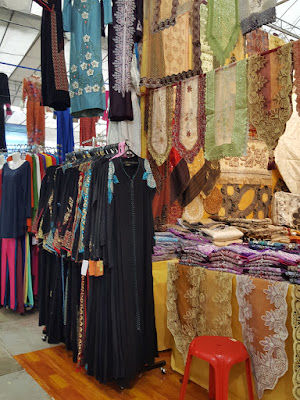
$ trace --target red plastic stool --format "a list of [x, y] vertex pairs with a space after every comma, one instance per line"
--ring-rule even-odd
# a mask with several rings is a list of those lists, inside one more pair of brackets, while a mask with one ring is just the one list
[[194, 356], [210, 363], [209, 376], [209, 399], [224, 400], [228, 400], [228, 389], [229, 373], [232, 366], [237, 363], [245, 361], [248, 387], [249, 400], [254, 400], [253, 393], [250, 361], [248, 353], [244, 345], [240, 342], [231, 338], [219, 336], [202, 336], [194, 339], [191, 343], [189, 349], [180, 396], [180, 400], [184, 400], [185, 396], [186, 388], [189, 378], [190, 368], [193, 355]]

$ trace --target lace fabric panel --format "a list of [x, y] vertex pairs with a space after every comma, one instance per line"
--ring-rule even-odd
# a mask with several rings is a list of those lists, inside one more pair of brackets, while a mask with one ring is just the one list
[[201, 65], [203, 72], [204, 73], [205, 73], [213, 69], [213, 53], [207, 41], [206, 34], [206, 30], [208, 13], [207, 6], [201, 3], [200, 8], [200, 34], [201, 56]]
[[207, 4], [208, 10], [207, 40], [214, 54], [222, 66], [224, 64], [226, 59], [236, 44], [239, 35], [240, 29], [238, 10], [238, 0], [208, 0]]
[[287, 303], [286, 298], [289, 284], [285, 282], [273, 282], [244, 275], [236, 276], [237, 281], [236, 294], [239, 306], [239, 320], [242, 326], [243, 341], [250, 356], [257, 394], [260, 400], [266, 389], [274, 389], [278, 381], [288, 370], [288, 360], [285, 348], [285, 341], [289, 335], [286, 327], [287, 311]]
[[299, 229], [300, 225], [298, 220], [298, 216], [300, 207], [300, 195], [292, 193], [278, 192], [274, 194], [272, 214], [274, 223], [281, 225], [287, 226], [293, 228]]
[[184, 158], [188, 163], [192, 163], [195, 157], [203, 146], [205, 131], [205, 107], [204, 103], [205, 93], [205, 79], [203, 75], [199, 75], [201, 76], [188, 79], [177, 85], [176, 103], [175, 112], [175, 119], [173, 131], [173, 145], [178, 151], [182, 158]]
[[177, 9], [179, 4], [179, 0], [154, 0], [155, 5], [154, 6], [154, 11], [152, 27], [152, 33], [156, 33], [169, 27], [175, 25], [176, 21]]
[[158, 166], [162, 165], [168, 157], [172, 146], [172, 132], [173, 100], [173, 86], [168, 86], [150, 92], [149, 117], [149, 129], [147, 139], [149, 152]]
[[293, 332], [294, 361], [293, 368], [293, 395], [296, 400], [300, 400], [300, 377], [299, 373], [300, 369], [300, 285], [292, 285], [292, 313], [291, 317]]
[[172, 261], [168, 263], [168, 278], [167, 285], [168, 295], [167, 299], [168, 321], [167, 319], [168, 327], [174, 338], [176, 347], [182, 355], [185, 363], [187, 357], [189, 346], [191, 342], [196, 336], [207, 335], [213, 335], [232, 336], [231, 318], [232, 316], [231, 299], [232, 293], [232, 283], [233, 275], [225, 273], [208, 271], [200, 267], [191, 267], [180, 265], [176, 262]]
[[248, 90], [249, 110], [250, 120], [256, 129], [258, 138], [265, 141], [269, 150], [273, 150], [275, 147], [279, 138], [284, 132], [286, 124], [290, 117], [292, 112], [291, 105], [292, 79], [291, 70], [292, 72], [292, 44], [289, 43], [276, 51], [263, 56], [254, 56], [249, 58], [248, 73]]
[[194, 200], [185, 207], [182, 216], [183, 219], [188, 222], [191, 223], [199, 222], [202, 219], [204, 212], [203, 200], [201, 195], [198, 195]]
[[[211, 71], [206, 74], [206, 124], [205, 147], [205, 158], [208, 160], [214, 160], [226, 157], [237, 157], [241, 156], [245, 153], [247, 144], [248, 122], [247, 82], [247, 60], [243, 60], [229, 67], [222, 68], [216, 71]], [[223, 87], [226, 87], [226, 92]]]
[[220, 170], [221, 172], [219, 182], [221, 184], [258, 184], [272, 186], [272, 172], [268, 168], [268, 163], [269, 159], [267, 146], [262, 140], [248, 140], [247, 155], [240, 157], [226, 157], [220, 160]]
[[199, 75], [202, 71], [201, 66], [201, 43], [199, 31], [201, 26], [200, 21], [200, 7], [203, 0], [196, 0], [193, 2], [183, 0], [179, 0], [179, 4], [176, 15], [176, 24], [154, 34], [151, 29], [151, 23], [155, 18], [155, 1], [151, 0], [144, 0], [144, 27], [143, 46], [141, 66], [141, 86], [145, 86], [149, 88], [155, 88], [176, 83], [188, 78]]
[[294, 71], [294, 77], [295, 81], [294, 82], [296, 90], [297, 100], [296, 99], [297, 104], [296, 108], [299, 115], [300, 117], [300, 41], [298, 40], [293, 43], [293, 51]]
[[239, 0], [239, 12], [242, 32], [245, 34], [258, 28], [262, 26], [276, 21], [276, 9], [275, 11], [276, 4], [276, 0]]

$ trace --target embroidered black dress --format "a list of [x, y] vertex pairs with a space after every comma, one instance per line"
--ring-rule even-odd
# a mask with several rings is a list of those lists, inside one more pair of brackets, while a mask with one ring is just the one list
[[154, 358], [157, 354], [157, 347], [155, 323], [153, 292], [152, 263], [152, 252], [154, 241], [154, 231], [152, 209], [152, 201], [155, 191], [155, 183], [148, 160], [137, 157], [129, 163], [127, 159], [119, 158], [113, 160], [109, 163], [108, 182], [108, 199], [109, 203], [107, 227], [108, 231], [108, 267], [111, 273], [111, 291], [112, 339], [112, 357], [114, 364], [114, 377], [121, 386], [129, 386], [133, 378], [142, 370], [144, 365], [154, 362]]
[[70, 107], [69, 89], [64, 54], [64, 47], [63, 26], [61, 6], [61, 0], [33, 0], [44, 8], [43, 9], [41, 31], [41, 60], [42, 82], [42, 93], [43, 105], [51, 107], [58, 111], [63, 111]]

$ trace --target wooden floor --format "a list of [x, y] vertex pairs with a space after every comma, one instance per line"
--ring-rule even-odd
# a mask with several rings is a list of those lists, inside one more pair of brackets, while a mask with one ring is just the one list
[[[48, 349], [15, 356], [15, 358], [23, 367], [40, 385], [54, 400], [77, 400], [81, 399], [98, 400], [114, 400], [123, 399], [156, 400], [174, 400], [179, 399], [181, 375], [171, 370], [170, 363], [170, 357], [171, 353], [169, 351], [160, 353], [160, 358], [165, 360], [167, 364], [166, 368], [167, 372], [164, 376], [159, 369], [150, 371], [143, 374], [137, 381], [132, 389], [121, 390], [113, 385], [102, 385], [93, 377], [87, 376], [84, 369], [77, 372], [75, 365], [72, 361], [71, 353], [66, 351], [64, 346], [59, 346]], [[208, 393], [203, 389], [190, 381], [187, 390], [186, 400], [208, 400]]]

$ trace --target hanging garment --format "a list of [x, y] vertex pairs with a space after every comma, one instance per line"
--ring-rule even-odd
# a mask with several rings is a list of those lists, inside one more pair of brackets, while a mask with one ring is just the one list
[[41, 60], [42, 82], [42, 104], [61, 111], [66, 110], [70, 105], [70, 101], [68, 89], [68, 84], [65, 60], [64, 51], [64, 46], [63, 27], [61, 7], [61, 0], [34, 0], [43, 7], [41, 30]]
[[88, 1], [75, 0], [73, 6], [71, 0], [66, 0], [64, 4], [63, 18], [64, 22], [64, 30], [71, 33], [70, 72], [70, 85], [71, 113], [75, 118], [101, 116], [106, 109], [105, 100], [104, 80], [102, 72], [101, 31], [101, 21], [103, 18], [106, 25], [112, 23], [111, 7], [111, 0], [104, 0], [104, 15], [102, 15], [99, 0], [86, 0]]
[[9, 302], [5, 302], [6, 292], [6, 284], [9, 280], [9, 293], [10, 303], [9, 305], [11, 309], [15, 310], [17, 305], [16, 280], [16, 247], [17, 241], [14, 239], [2, 238], [1, 259], [1, 305], [7, 304]]
[[28, 144], [31, 145], [35, 144], [43, 146], [45, 141], [45, 111], [44, 107], [40, 105], [42, 103], [41, 92], [41, 82], [39, 78], [32, 76], [29, 78], [23, 80], [23, 92], [22, 99], [24, 103], [27, 97], [27, 130]]
[[88, 118], [90, 117], [86, 117], [84, 118], [80, 118], [80, 146], [92, 146], [92, 142], [91, 138], [96, 137], [96, 124], [99, 119], [99, 117], [94, 117]]
[[73, 123], [73, 119], [70, 113], [70, 108], [64, 111], [56, 111], [55, 114], [57, 118], [57, 145], [58, 155], [62, 157], [63, 161], [65, 160], [65, 154], [74, 150], [74, 144]]
[[135, 157], [129, 161], [127, 159], [117, 158], [109, 162], [108, 179], [108, 201], [109, 205], [107, 221], [108, 235], [107, 239], [108, 249], [108, 266], [111, 278], [111, 299], [112, 331], [105, 333], [112, 336], [112, 349], [110, 356], [114, 361], [114, 376], [117, 381], [124, 386], [128, 386], [130, 382], [142, 369], [144, 365], [153, 363], [157, 352], [153, 294], [152, 263], [151, 259], [154, 242], [154, 231], [152, 209], [152, 201], [155, 191], [155, 183], [148, 160]]
[[130, 148], [136, 155], [141, 156], [141, 114], [138, 96], [140, 93], [139, 84], [140, 86], [140, 76], [137, 65], [137, 60], [135, 54], [132, 59], [131, 72], [131, 98], [133, 110], [133, 121], [111, 121], [109, 124], [108, 131], [107, 144], [113, 144], [121, 142], [127, 140]]
[[112, 15], [113, 13], [113, 22], [109, 27], [108, 53], [109, 61], [109, 76], [110, 98], [109, 117], [111, 121], [133, 120], [133, 110], [131, 98], [131, 67], [134, 44], [141, 40], [143, 33], [143, 0], [129, 0], [125, 2], [122, 0], [116, 0], [113, 3]]
[[7, 115], [11, 115], [10, 106], [11, 102], [10, 97], [10, 95], [8, 83], [8, 78], [6, 74], [2, 73], [0, 73], [0, 150], [2, 149], [6, 149], [5, 130], [5, 120], [4, 105], [6, 105], [6, 111]]
[[29, 161], [25, 161], [21, 166], [16, 169], [11, 169], [6, 162], [2, 170], [2, 198], [0, 212], [0, 238], [17, 238], [25, 234], [27, 229], [26, 224], [26, 219], [31, 217], [31, 173]]
[[242, 31], [243, 35], [260, 27], [276, 21], [276, 0], [262, 0], [258, 1], [256, 0], [239, 0], [239, 17]]
[[294, 67], [295, 73], [294, 71], [295, 79], [296, 94], [297, 96], [296, 103], [296, 107], [299, 117], [300, 115], [300, 42], [299, 40], [293, 43], [293, 53]]
[[260, 54], [269, 50], [269, 34], [261, 29], [256, 29], [251, 32], [247, 33], [245, 38], [246, 40], [246, 52], [248, 56], [254, 55], [256, 54]]

